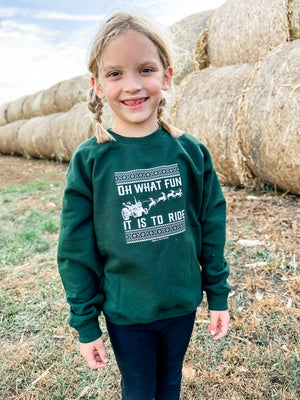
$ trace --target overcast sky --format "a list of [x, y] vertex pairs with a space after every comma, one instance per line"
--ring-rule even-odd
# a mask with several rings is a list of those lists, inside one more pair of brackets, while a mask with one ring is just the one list
[[152, 17], [162, 29], [187, 16], [198, 12], [219, 7], [225, 0], [133, 0], [129, 1], [121, 0], [53, 0], [49, 1], [37, 0], [0, 0], [0, 104], [51, 86], [59, 81], [85, 73], [88, 47], [103, 18], [108, 14], [121, 9], [137, 11], [141, 12]]

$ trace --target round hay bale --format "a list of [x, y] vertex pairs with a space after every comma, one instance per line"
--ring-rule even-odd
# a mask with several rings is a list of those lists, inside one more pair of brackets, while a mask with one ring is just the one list
[[40, 107], [42, 115], [45, 115], [54, 114], [58, 112], [58, 110], [57, 106], [55, 102], [55, 95], [58, 88], [60, 84], [60, 82], [59, 82], [48, 89], [42, 92]]
[[8, 105], [11, 103], [5, 103], [0, 106], [0, 126], [6, 125], [8, 123], [7, 118], [7, 111]]
[[83, 76], [78, 76], [69, 80], [61, 82], [57, 89], [55, 93], [55, 102], [58, 112], [66, 112], [70, 110], [74, 105], [80, 102], [86, 101], [89, 88], [91, 87], [90, 79], [88, 75], [81, 75]]
[[187, 17], [179, 21], [167, 28], [166, 33], [169, 37], [171, 42], [173, 43], [174, 53], [174, 82], [177, 84], [187, 75], [193, 71], [200, 70], [207, 67], [207, 56], [206, 52], [207, 38], [207, 24], [213, 12], [213, 10], [197, 13]]
[[51, 148], [55, 155], [55, 158], [61, 161], [70, 161], [70, 156], [69, 151], [66, 147], [64, 143], [63, 138], [66, 127], [67, 113], [58, 113], [53, 115], [49, 122], [50, 124], [49, 128]]
[[18, 99], [9, 103], [9, 104], [6, 111], [6, 118], [8, 123], [10, 123], [18, 120], [25, 119], [23, 111], [23, 106], [24, 102], [27, 97], [28, 96], [23, 96]]
[[51, 159], [55, 159], [56, 155], [52, 144], [53, 142], [53, 138], [56, 132], [53, 129], [53, 120], [61, 116], [61, 112], [56, 114], [53, 114], [34, 119], [35, 121], [32, 128], [32, 135], [31, 140], [33, 145], [35, 149], [35, 153], [38, 154], [38, 158]]
[[18, 135], [19, 129], [28, 121], [26, 120], [18, 120], [0, 127], [0, 152], [4, 154], [15, 155], [21, 155], [22, 153], [22, 149], [18, 140]]
[[81, 143], [94, 135], [95, 129], [95, 124], [89, 111], [86, 103], [79, 103], [74, 106], [66, 115], [65, 124], [65, 128], [62, 137], [63, 142], [65, 147], [68, 151], [69, 160], [75, 150]]
[[295, 40], [300, 39], [300, 0], [288, 0], [288, 14], [289, 26], [290, 40]]
[[33, 157], [34, 158], [39, 158], [39, 154], [34, 146], [33, 137], [35, 126], [42, 117], [37, 117], [30, 120], [29, 120], [19, 129], [18, 136], [18, 141], [21, 148], [22, 154], [24, 157], [29, 158]]
[[251, 85], [245, 95], [240, 111], [238, 123], [242, 145], [242, 150], [248, 166], [261, 181], [271, 183], [286, 191], [300, 194], [300, 67], [300, 39], [280, 46], [263, 59], [252, 79]]
[[288, 18], [288, 7], [287, 0], [228, 0], [216, 10], [211, 19], [208, 36], [208, 55], [209, 63], [214, 66], [224, 66], [234, 64], [247, 63], [251, 63], [259, 61], [270, 51], [282, 43], [287, 42], [290, 38]]
[[211, 154], [214, 165], [222, 183], [226, 184], [243, 185], [247, 182], [252, 179], [252, 175], [246, 166], [240, 148], [236, 130], [236, 119], [242, 97], [244, 86], [245, 88], [254, 66], [250, 64], [243, 64], [235, 66], [229, 66], [221, 68], [216, 68], [210, 67], [197, 73], [190, 74], [182, 83], [179, 89], [172, 112], [171, 121], [175, 126], [199, 138], [208, 148]]
[[43, 92], [44, 91], [40, 91], [36, 93], [28, 96], [27, 96], [23, 104], [23, 112], [25, 119], [29, 119], [40, 116], [42, 115], [41, 104], [41, 100]]

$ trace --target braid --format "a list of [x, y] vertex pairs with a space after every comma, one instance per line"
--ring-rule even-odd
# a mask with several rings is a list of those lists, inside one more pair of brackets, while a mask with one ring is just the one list
[[163, 119], [162, 115], [164, 111], [164, 109], [166, 105], [166, 100], [164, 96], [162, 96], [160, 102], [158, 106], [157, 113], [157, 117], [158, 121], [162, 128], [168, 132], [171, 136], [176, 138], [180, 137], [183, 133], [184, 132], [175, 127], [170, 124]]
[[89, 90], [88, 95], [88, 108], [91, 112], [96, 122], [96, 129], [95, 134], [98, 143], [104, 143], [108, 141], [112, 141], [116, 140], [101, 126], [102, 121], [103, 107], [104, 106], [103, 101], [99, 98], [95, 92], [93, 87]]

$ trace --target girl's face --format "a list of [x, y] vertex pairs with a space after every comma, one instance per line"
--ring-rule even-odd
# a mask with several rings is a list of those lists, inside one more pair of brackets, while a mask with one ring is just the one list
[[102, 54], [98, 79], [92, 78], [92, 84], [97, 95], [101, 99], [106, 98], [115, 116], [115, 125], [113, 129], [115, 132], [125, 136], [144, 136], [150, 134], [158, 128], [157, 117], [157, 110], [161, 97], [161, 90], [167, 90], [170, 85], [172, 77], [172, 67], [164, 69], [156, 47], [151, 40], [142, 34], [137, 32], [131, 32], [119, 35], [111, 40], [105, 48]]

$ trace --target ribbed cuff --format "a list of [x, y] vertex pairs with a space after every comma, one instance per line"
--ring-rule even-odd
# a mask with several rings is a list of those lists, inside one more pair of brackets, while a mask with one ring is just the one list
[[228, 295], [223, 295], [213, 296], [207, 295], [208, 306], [209, 310], [222, 311], [227, 310], [228, 308]]
[[88, 343], [93, 341], [97, 339], [102, 336], [102, 332], [99, 326], [98, 321], [96, 323], [93, 321], [85, 325], [80, 327], [76, 327], [77, 330], [79, 334], [79, 341], [82, 343]]

